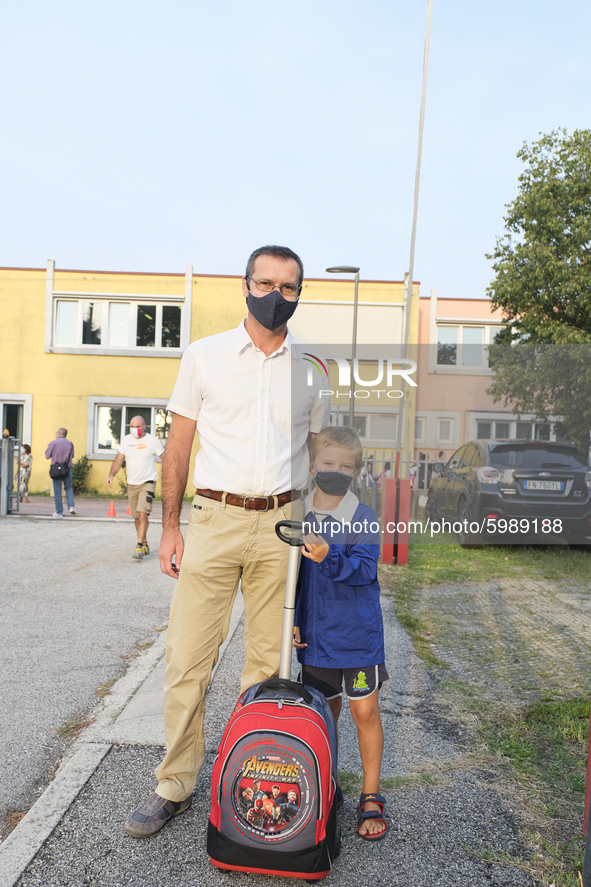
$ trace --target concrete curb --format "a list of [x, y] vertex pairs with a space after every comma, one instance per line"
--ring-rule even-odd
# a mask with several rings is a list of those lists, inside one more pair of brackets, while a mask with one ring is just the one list
[[61, 820], [83, 787], [112, 747], [110, 744], [100, 744], [82, 743], [68, 761], [60, 766], [57, 776], [11, 834], [5, 839], [0, 847], [0, 887], [13, 887], [23, 872]]
[[[13, 887], [51, 834], [113, 746], [114, 743], [101, 741], [101, 735], [114, 723], [146, 679], [164, 656], [167, 632], [162, 632], [152, 646], [139, 657], [113, 687], [109, 695], [104, 697], [97, 705], [94, 723], [77, 739], [66, 753], [54, 779], [11, 834], [0, 843], [0, 887]], [[220, 650], [218, 662], [212, 674], [212, 682], [224, 654], [240, 622], [243, 610], [242, 596], [237, 599], [231, 619], [228, 635]]]

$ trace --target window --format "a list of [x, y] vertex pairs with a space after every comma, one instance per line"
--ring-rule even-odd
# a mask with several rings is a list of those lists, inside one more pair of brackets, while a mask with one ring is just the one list
[[480, 327], [464, 327], [462, 330], [462, 366], [474, 367], [478, 367], [482, 366], [484, 335], [484, 329]]
[[58, 299], [56, 303], [54, 339], [55, 345], [67, 347], [96, 346], [112, 349], [146, 348], [181, 349], [181, 329], [182, 307], [174, 304], [142, 303], [135, 301], [111, 301], [107, 299], [98, 299], [91, 301], [72, 299]]
[[130, 421], [136, 416], [141, 416], [146, 423], [146, 430], [165, 443], [170, 429], [170, 415], [165, 408], [158, 406], [110, 404], [98, 404], [96, 410], [94, 452], [108, 451], [112, 453], [117, 451], [124, 436], [130, 433]]
[[454, 419], [438, 419], [438, 443], [453, 443], [454, 423]]
[[487, 420], [477, 420], [477, 430], [476, 437], [479, 439], [505, 439], [510, 437], [510, 433], [511, 423], [507, 421], [496, 421], [485, 419]]
[[62, 301], [57, 302], [55, 341], [59, 345], [69, 345], [77, 343], [78, 302]]
[[488, 367], [488, 362], [485, 358], [485, 348], [492, 342], [499, 331], [494, 327], [487, 325], [478, 326], [470, 324], [442, 324], [437, 326], [437, 366], [452, 366], [466, 368], [481, 368]]
[[[378, 441], [391, 447], [395, 445], [397, 430], [397, 416], [387, 413], [374, 413], [370, 414], [354, 414], [354, 426], [362, 441]], [[349, 414], [332, 411], [330, 417], [330, 426], [349, 426]]]
[[370, 418], [369, 437], [374, 440], [381, 440], [386, 441], [393, 446], [396, 438], [397, 420], [397, 415], [382, 414], [371, 414]]
[[[365, 438], [367, 437], [366, 433], [367, 419], [369, 417], [362, 415], [353, 415], [353, 426], [358, 433], [360, 438]], [[349, 426], [349, 414], [342, 416], [342, 425]]]
[[425, 428], [426, 422], [425, 418], [421, 417], [416, 417], [415, 420], [415, 435], [414, 433], [416, 443], [424, 442], [425, 438]]
[[532, 422], [516, 422], [516, 437], [519, 439], [530, 439], [532, 435]]
[[438, 365], [456, 365], [457, 357], [458, 331], [458, 327], [445, 326], [443, 327], [438, 327], [438, 338], [437, 361]]
[[476, 456], [478, 449], [475, 444], [469, 444], [465, 449], [463, 457], [464, 465], [469, 467], [472, 463]]

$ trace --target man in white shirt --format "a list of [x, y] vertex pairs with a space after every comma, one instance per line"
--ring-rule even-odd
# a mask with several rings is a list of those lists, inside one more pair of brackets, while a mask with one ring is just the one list
[[147, 533], [157, 477], [156, 459], [165, 451], [161, 441], [146, 432], [146, 422], [139, 414], [130, 420], [130, 433], [123, 438], [117, 456], [113, 462], [106, 483], [109, 489], [115, 476], [125, 461], [127, 470], [127, 483], [130, 508], [136, 527], [138, 540], [132, 556], [139, 560], [150, 553], [147, 541]]
[[[173, 414], [163, 465], [163, 529], [159, 555], [163, 573], [179, 579], [173, 596], [168, 632], [164, 711], [168, 753], [156, 771], [158, 790], [129, 817], [124, 827], [134, 838], [152, 835], [174, 816], [187, 809], [204, 757], [203, 721], [205, 697], [220, 646], [227, 634], [234, 600], [240, 582], [245, 606], [245, 666], [241, 681], [242, 690], [278, 673], [288, 547], [275, 536], [276, 521], [302, 516], [301, 492], [308, 482], [308, 437], [327, 425], [331, 402], [319, 396], [319, 384], [308, 385], [306, 364], [286, 326], [296, 308], [303, 277], [302, 260], [289, 248], [270, 246], [255, 251], [250, 257], [242, 283], [248, 314], [238, 328], [193, 342], [185, 352], [168, 408]], [[196, 488], [185, 543], [179, 528], [179, 513], [186, 484], [195, 429], [201, 446], [195, 461], [194, 482]]]

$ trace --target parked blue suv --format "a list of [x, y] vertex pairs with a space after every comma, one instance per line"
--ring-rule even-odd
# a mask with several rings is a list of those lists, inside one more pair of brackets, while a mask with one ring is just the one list
[[566, 442], [519, 440], [473, 440], [459, 448], [446, 464], [435, 463], [433, 479], [429, 489], [426, 513], [431, 522], [444, 520], [451, 523], [460, 543], [465, 546], [488, 542], [543, 544], [560, 538], [572, 544], [591, 544], [591, 471], [586, 457], [573, 445]]

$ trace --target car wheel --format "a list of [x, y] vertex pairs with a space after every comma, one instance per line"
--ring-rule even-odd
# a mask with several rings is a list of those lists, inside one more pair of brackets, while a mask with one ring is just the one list
[[467, 531], [464, 527], [469, 527], [470, 518], [467, 500], [462, 496], [458, 506], [458, 519], [462, 525], [461, 531], [456, 534], [461, 547], [467, 549], [479, 549], [481, 546], [481, 541], [480, 534], [470, 534], [469, 529]]
[[431, 523], [435, 522], [439, 520], [439, 512], [436, 501], [435, 496], [431, 493], [429, 493], [427, 501], [425, 508], [425, 512], [427, 520]]

